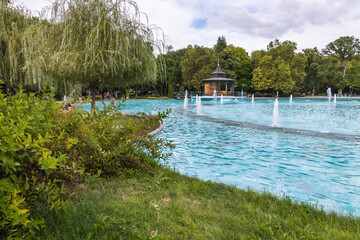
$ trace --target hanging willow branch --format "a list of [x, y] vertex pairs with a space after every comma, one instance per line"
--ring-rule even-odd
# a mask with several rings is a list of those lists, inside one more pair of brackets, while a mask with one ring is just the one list
[[49, 46], [49, 63], [47, 67], [54, 75], [59, 75], [73, 82], [78, 82], [91, 88], [93, 99], [92, 110], [95, 106], [94, 101], [97, 88], [102, 82], [108, 85], [124, 85], [132, 81], [136, 80], [136, 76], [141, 76], [142, 79], [155, 79], [156, 67], [155, 59], [153, 51], [157, 44], [151, 29], [144, 24], [139, 19], [139, 12], [136, 3], [132, 1], [118, 0], [58, 0], [53, 4], [51, 22], [53, 26], [53, 33], [57, 38], [57, 43]]

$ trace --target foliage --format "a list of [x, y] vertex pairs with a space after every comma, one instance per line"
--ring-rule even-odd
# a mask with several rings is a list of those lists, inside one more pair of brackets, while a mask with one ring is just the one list
[[316, 47], [315, 48], [309, 49], [303, 49], [303, 53], [304, 53], [306, 57], [305, 72], [306, 74], [304, 80], [304, 85], [306, 89], [311, 89], [313, 93], [313, 95], [315, 90], [319, 91], [320, 86], [320, 82], [318, 74], [318, 70], [320, 65], [321, 57], [320, 53]]
[[173, 93], [174, 95], [173, 90], [173, 86], [171, 85], [169, 85], [168, 90], [168, 98], [172, 99], [173, 97]]
[[244, 49], [240, 47], [236, 47], [230, 44], [226, 49], [224, 49], [220, 55], [220, 64], [223, 71], [227, 73], [227, 77], [232, 78], [238, 80], [236, 83], [236, 87], [240, 88], [243, 84], [246, 91], [247, 91], [251, 85], [252, 73], [252, 69], [251, 60]]
[[354, 37], [355, 36], [343, 36], [345, 37], [341, 37], [330, 43], [323, 49], [323, 53], [326, 55], [330, 55], [336, 58], [342, 62], [345, 61], [351, 61], [355, 56], [355, 55], [360, 53], [360, 44], [359, 39]]
[[360, 90], [360, 61], [358, 60], [352, 60], [349, 65], [350, 65], [349, 67], [347, 76], [346, 76], [348, 80], [350, 85], [351, 85], [354, 90]]
[[[340, 72], [342, 71], [342, 79], [338, 78], [334, 80], [337, 83], [333, 83], [330, 85], [335, 85], [337, 89], [341, 92], [344, 88], [349, 86], [350, 84], [349, 80], [346, 77], [347, 68], [350, 61], [354, 59], [360, 52], [360, 44], [359, 40], [353, 36], [344, 36], [346, 37], [341, 37], [330, 43], [322, 50], [324, 54], [337, 60], [337, 65], [343, 65], [342, 69], [336, 68]], [[339, 73], [335, 73], [332, 68], [332, 72], [338, 77]], [[323, 75], [329, 75], [330, 72], [327, 73], [323, 72]]]
[[149, 27], [141, 23], [137, 6], [135, 2], [131, 1], [115, 0], [117, 1], [93, 0], [88, 1], [82, 0], [71, 1], [67, 0], [59, 0], [54, 2], [51, 21], [53, 24], [48, 33], [55, 37], [54, 44], [48, 45], [49, 62], [46, 67], [55, 75], [60, 74], [61, 78], [71, 79], [71, 81], [80, 83], [90, 88], [93, 96], [92, 111], [95, 107], [95, 98], [96, 90], [100, 84], [105, 84], [109, 87], [119, 84], [125, 85], [131, 81], [138, 82], [147, 78], [151, 81], [155, 79], [156, 64], [152, 49], [155, 45], [154, 35]]
[[189, 45], [186, 50], [186, 52], [182, 59], [181, 63], [181, 67], [182, 75], [184, 81], [184, 85], [187, 89], [200, 91], [202, 86], [202, 80], [208, 78], [214, 70], [216, 66], [216, 58], [213, 50], [208, 48], [197, 46], [191, 47], [193, 46]]
[[324, 90], [325, 90], [329, 87], [330, 87], [335, 90], [342, 86], [338, 86], [338, 85], [342, 80], [342, 71], [343, 67], [340, 61], [337, 59], [330, 56], [326, 56], [321, 59], [320, 65], [318, 68], [318, 75], [320, 79], [321, 85], [324, 86]]
[[40, 22], [35, 19], [31, 19], [27, 11], [19, 7], [15, 8], [11, 7], [4, 3], [0, 3], [0, 76], [5, 82], [5, 88], [14, 89], [20, 84], [31, 90], [39, 90], [41, 87], [42, 80], [44, 80], [44, 74], [42, 74], [38, 68], [30, 68], [29, 64], [36, 51], [34, 51], [30, 38], [32, 37], [32, 33], [37, 27]]
[[280, 91], [286, 94], [296, 91], [299, 91], [302, 87], [305, 75], [305, 65], [306, 59], [305, 55], [301, 53], [295, 54], [296, 47], [296, 43], [289, 41], [281, 42], [277, 39], [269, 43], [267, 52], [255, 52], [255, 56], [253, 57], [253, 61], [257, 66], [253, 73], [253, 85], [256, 90], [265, 90]]
[[21, 89], [14, 95], [0, 93], [0, 131], [1, 143], [0, 148], [1, 162], [0, 207], [2, 219], [0, 223], [0, 236], [13, 238], [32, 234], [42, 226], [42, 219], [32, 218], [33, 210], [40, 207], [55, 210], [65, 209], [66, 205], [64, 198], [67, 192], [67, 186], [93, 178], [103, 173], [103, 175], [119, 174], [128, 169], [136, 169], [140, 168], [150, 172], [162, 161], [170, 155], [162, 153], [163, 148], [173, 146], [167, 142], [147, 135], [143, 132], [168, 114], [165, 112], [151, 118], [145, 118], [138, 121], [128, 121], [126, 125], [120, 126], [114, 123], [114, 110], [111, 105], [101, 110], [97, 110], [92, 113], [86, 113], [79, 109], [75, 109], [70, 112], [64, 112], [59, 103], [53, 102], [53, 92], [45, 92], [38, 96], [33, 93], [27, 94]]
[[39, 228], [41, 224], [29, 216], [29, 208], [35, 204], [45, 204], [49, 205], [51, 209], [62, 209], [65, 205], [61, 198], [64, 193], [62, 181], [75, 173], [73, 169], [67, 167], [67, 156], [60, 152], [53, 149], [53, 142], [61, 142], [66, 147], [70, 148], [75, 140], [70, 138], [68, 139], [54, 128], [57, 122], [57, 118], [61, 114], [60, 105], [49, 100], [53, 97], [50, 93], [46, 93], [49, 99], [42, 99], [33, 93], [29, 95], [20, 90], [14, 96], [10, 96], [0, 93], [0, 118], [1, 126], [0, 130], [1, 142], [1, 170], [0, 206], [2, 218], [1, 226], [1, 236], [18, 237], [27, 232], [32, 227]]
[[166, 79], [167, 77], [166, 83], [170, 85], [176, 86], [181, 85], [179, 86], [183, 86], [183, 81], [181, 69], [181, 60], [184, 55], [185, 55], [186, 49], [182, 49], [175, 51], [171, 51], [164, 55], [164, 56], [166, 63]]
[[217, 42], [214, 46], [214, 47], [215, 52], [218, 56], [225, 48], [226, 50], [227, 44], [225, 36], [221, 36], [221, 37], [219, 36], [217, 40]]
[[185, 95], [185, 91], [184, 86], [181, 86], [179, 92], [181, 96], [184, 96]]

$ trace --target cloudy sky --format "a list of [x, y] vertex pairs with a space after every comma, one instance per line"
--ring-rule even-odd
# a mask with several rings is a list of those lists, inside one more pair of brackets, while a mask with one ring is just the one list
[[[322, 49], [330, 42], [342, 36], [354, 36], [360, 39], [360, 0], [233, 0], [136, 0], [140, 11], [146, 13], [150, 22], [163, 29], [167, 45], [171, 45], [176, 49], [185, 48], [188, 44], [212, 47], [219, 36], [225, 36], [228, 44], [242, 47], [250, 53], [254, 50], [265, 49], [268, 43], [275, 39], [295, 41], [298, 45], [298, 50], [315, 47]], [[15, 3], [25, 6], [32, 10], [38, 10], [50, 4], [51, 0], [15, 0]]]

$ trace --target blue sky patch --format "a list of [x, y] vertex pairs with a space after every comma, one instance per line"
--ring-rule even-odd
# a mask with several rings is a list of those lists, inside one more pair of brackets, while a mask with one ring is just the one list
[[197, 29], [203, 29], [207, 27], [207, 19], [194, 19], [191, 24], [191, 27]]

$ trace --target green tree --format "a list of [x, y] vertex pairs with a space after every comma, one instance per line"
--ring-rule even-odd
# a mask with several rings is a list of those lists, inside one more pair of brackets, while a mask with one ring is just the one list
[[273, 70], [273, 60], [272, 56], [266, 55], [265, 55], [261, 60], [258, 65], [258, 67], [254, 69], [252, 82], [253, 86], [256, 90], [268, 90], [273, 88], [274, 84], [273, 79], [275, 78]]
[[289, 64], [288, 64], [283, 60], [280, 58], [278, 58], [274, 61], [273, 66], [273, 70], [272, 68], [274, 78], [274, 82], [273, 86], [274, 90], [278, 91], [282, 91], [282, 92], [287, 94], [292, 92], [294, 88], [295, 84], [295, 82], [294, 78], [292, 78]]
[[357, 60], [353, 59], [349, 64], [347, 78], [349, 82], [350, 86], [352, 86], [353, 87], [349, 90], [352, 91], [353, 88], [353, 90], [358, 91], [360, 90], [360, 60]]
[[359, 39], [354, 37], [355, 36], [343, 36], [345, 37], [341, 37], [330, 43], [323, 49], [323, 53], [326, 55], [330, 55], [336, 58], [337, 59], [341, 62], [345, 62], [344, 68], [343, 71], [343, 79], [346, 75], [346, 72], [348, 64], [360, 51], [360, 44]]
[[319, 91], [320, 85], [320, 79], [318, 75], [318, 68], [320, 67], [321, 55], [317, 48], [313, 48], [303, 49], [303, 53], [304, 53], [306, 57], [305, 72], [306, 74], [304, 80], [304, 85], [306, 89], [312, 89], [312, 93], [314, 94], [316, 90]]
[[331, 56], [324, 56], [321, 60], [320, 64], [318, 68], [318, 75], [320, 79], [320, 86], [323, 87], [319, 90], [325, 92], [328, 87], [331, 87], [333, 91], [339, 89], [344, 89], [342, 88], [348, 84], [342, 81], [345, 80], [342, 76], [342, 72], [343, 66], [339, 60]]
[[[253, 85], [256, 90], [270, 90], [281, 91], [284, 93], [289, 93], [301, 90], [305, 75], [305, 66], [306, 58], [304, 54], [301, 53], [295, 54], [296, 46], [296, 42], [287, 41], [281, 42], [276, 39], [267, 45], [267, 51], [257, 51], [253, 53], [252, 60], [253, 64], [256, 66], [253, 77]], [[264, 80], [264, 84], [260, 82]], [[271, 58], [266, 57], [271, 55]]]
[[221, 37], [219, 36], [217, 40], [217, 42], [214, 46], [214, 47], [215, 52], [218, 56], [225, 48], [226, 50], [227, 44], [225, 36], [221, 36]]
[[304, 79], [306, 75], [305, 68], [306, 61], [306, 57], [305, 54], [301, 53], [296, 53], [298, 54], [295, 54], [290, 64], [286, 64], [288, 65], [291, 72], [291, 76], [290, 77], [294, 83], [293, 88], [291, 91], [286, 91], [286, 93], [290, 93], [295, 91], [298, 92], [301, 90], [304, 83]]
[[216, 58], [212, 49], [203, 47], [196, 46], [192, 47], [190, 44], [186, 50], [186, 52], [182, 59], [181, 63], [181, 67], [182, 75], [184, 81], [184, 85], [187, 89], [200, 91], [202, 86], [202, 80], [210, 77], [211, 74], [214, 70], [216, 66]]
[[184, 55], [185, 55], [186, 49], [184, 49], [186, 48], [175, 51], [171, 51], [164, 55], [166, 63], [166, 83], [175, 86], [183, 86], [183, 80], [181, 68], [181, 60]]
[[236, 87], [241, 88], [244, 83], [244, 90], [248, 90], [251, 85], [252, 71], [251, 60], [244, 49], [240, 47], [236, 47], [232, 45], [231, 44], [220, 53], [219, 60], [222, 70], [227, 73], [227, 77], [232, 78], [237, 80]]
[[51, 34], [58, 35], [56, 47], [48, 46], [52, 51], [49, 51], [49, 63], [46, 68], [55, 75], [60, 74], [62, 78], [66, 78], [73, 82], [77, 82], [89, 87], [92, 94], [92, 100], [91, 109], [94, 110], [95, 106], [95, 98], [97, 89], [101, 84], [106, 83], [109, 85], [125, 85], [131, 81], [138, 78], [137, 73], [143, 74], [138, 79], [142, 79], [147, 76], [153, 77], [156, 65], [152, 50], [155, 42], [150, 28], [141, 23], [138, 17], [139, 12], [136, 3], [130, 1], [116, 0], [112, 1], [100, 0], [77, 0], [73, 1], [65, 0], [59, 0], [54, 2], [53, 7], [53, 16], [51, 20], [55, 26], [51, 28]]
[[254, 69], [258, 67], [262, 59], [266, 54], [266, 51], [264, 50], [255, 50], [257, 51], [253, 51], [251, 55], [251, 64]]
[[13, 8], [7, 5], [7, 2], [1, 2], [0, 5], [0, 76], [5, 82], [5, 86], [12, 89], [18, 87], [20, 84], [27, 88], [33, 88], [34, 85], [37, 86], [41, 78], [32, 78], [32, 72], [26, 71], [25, 64], [32, 59], [29, 59], [31, 51], [28, 51], [31, 46], [29, 42], [29, 30], [31, 25], [35, 25], [36, 21], [32, 21], [23, 9], [19, 8]]
[[233, 51], [234, 55], [238, 60], [235, 72], [236, 74], [236, 79], [238, 80], [236, 83], [236, 87], [240, 88], [243, 83], [244, 85], [244, 90], [248, 91], [251, 86], [252, 74], [253, 68], [251, 63], [251, 59], [243, 48], [239, 47], [236, 47], [232, 45], [229, 45], [228, 48], [232, 51]]

